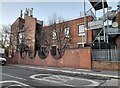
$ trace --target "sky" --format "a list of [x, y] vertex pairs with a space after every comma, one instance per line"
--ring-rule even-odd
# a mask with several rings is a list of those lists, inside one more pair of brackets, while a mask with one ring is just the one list
[[[44, 2], [36, 0], [36, 2], [34, 2], [30, 0], [26, 0], [26, 2], [22, 2], [22, 0], [17, 2], [14, 1], [16, 0], [4, 0], [4, 1], [2, 0], [0, 3], [0, 8], [3, 8], [0, 11], [1, 15], [0, 13], [0, 24], [4, 25], [11, 24], [20, 16], [20, 10], [25, 10], [25, 8], [33, 8], [33, 16], [39, 20], [43, 20], [45, 25], [46, 23], [47, 25], [50, 16], [54, 13], [58, 15], [59, 16], [63, 17], [65, 20], [74, 19], [80, 17], [80, 12], [83, 12], [84, 10], [84, 3], [82, 1], [84, 0], [77, 0], [77, 1], [75, 0], [75, 2], [68, 0], [67, 1], [65, 0], [64, 1], [65, 2], [62, 2], [63, 0], [62, 0], [58, 2], [54, 0], [49, 0], [49, 2], [46, 0], [44, 0]], [[114, 8], [115, 10], [118, 3], [119, 0], [107, 0], [109, 6], [112, 6], [113, 10]], [[88, 2], [86, 2], [86, 11], [92, 7], [90, 3]], [[99, 18], [102, 14], [101, 11], [97, 11], [96, 13]], [[85, 0], [87, 1], [89, 0]], [[93, 10], [94, 12], [94, 9]]]

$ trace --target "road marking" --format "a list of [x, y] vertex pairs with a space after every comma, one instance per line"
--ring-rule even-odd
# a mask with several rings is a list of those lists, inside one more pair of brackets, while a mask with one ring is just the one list
[[[75, 85], [71, 85], [71, 84], [66, 84], [67, 83], [67, 81], [74, 81], [74, 80], [79, 80], [79, 81], [87, 81], [87, 82], [91, 82], [91, 84], [90, 85], [83, 85], [83, 86], [99, 86], [100, 84], [100, 83], [92, 80], [89, 80], [90, 79], [76, 78], [76, 77], [68, 77], [68, 76], [62, 76], [62, 75], [52, 75], [52, 74], [35, 74], [35, 75], [30, 76], [30, 78], [35, 80], [48, 81], [48, 82], [52, 82], [52, 83], [58, 83], [58, 84], [62, 84], [66, 86], [72, 86], [72, 87], [75, 87]], [[48, 75], [49, 76], [43, 77], [43, 78], [36, 78], [36, 76], [43, 76], [43, 75]], [[54, 80], [50, 80], [50, 78]], [[65, 78], [67, 78], [66, 80]], [[57, 82], [56, 80], [58, 80]], [[55, 78], [55, 77], [57, 77]], [[55, 80], [56, 79], [56, 80]], [[60, 81], [59, 81], [60, 80]], [[62, 81], [63, 80], [63, 81]]]
[[31, 87], [28, 85], [17, 81], [11, 80], [8, 80], [4, 81], [0, 81], [0, 84], [5, 83], [15, 83], [19, 84], [23, 86], [26, 86]]
[[3, 75], [14, 78], [22, 80], [28, 80], [20, 77], [18, 77], [6, 74], [1, 74]]
[[36, 78], [36, 76], [45, 75], [52, 75], [50, 74], [37, 74], [30, 76], [30, 78], [36, 80], [45, 81], [53, 83], [62, 85], [63, 87], [63, 85], [65, 86], [69, 86], [76, 87], [74, 85], [64, 84], [53, 80], [49, 80], [44, 78], [40, 79], [41, 78]]
[[[77, 72], [73, 71], [61, 70], [59, 68], [59, 70], [51, 68], [46, 68], [34, 67], [30, 66], [32, 67], [24, 66], [17, 66], [19, 67], [25, 67], [35, 69], [40, 69], [52, 71], [56, 71], [68, 73], [77, 74], [82, 74], [86, 75], [97, 76], [105, 77], [118, 78], [116, 79], [120, 78], [120, 76], [112, 75], [103, 74], [93, 73], [89, 72], [89, 71], [90, 70], [85, 70], [88, 71], [88, 72]], [[76, 69], [79, 70], [84, 71], [86, 71], [81, 69]], [[14, 65], [16, 66], [18, 65]]]
[[83, 69], [75, 69], [78, 71], [89, 71], [91, 70]]
[[[37, 69], [43, 69], [43, 70], [47, 68], [34, 67], [30, 66], [19, 66], [15, 65], [15, 66], [25, 68]], [[13, 64], [13, 66], [14, 66], [14, 65]]]
[[12, 85], [10, 85], [4, 88], [15, 87], [19, 87], [17, 86], [22, 87], [22, 85], [14, 84]]

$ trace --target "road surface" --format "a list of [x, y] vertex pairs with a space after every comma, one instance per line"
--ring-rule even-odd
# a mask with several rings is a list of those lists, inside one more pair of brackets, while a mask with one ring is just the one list
[[14, 66], [10, 65], [11, 66], [5, 66], [1, 67], [2, 75], [2, 81], [1, 79], [0, 83], [2, 86], [2, 88], [39, 88], [41, 86], [47, 87], [49, 86], [53, 87], [53, 86], [57, 87], [55, 86], [62, 87], [60, 86], [71, 87], [83, 87], [96, 86], [100, 86], [104, 84], [107, 86], [110, 83], [106, 83], [110, 80], [114, 80], [108, 79], [102, 79], [98, 78], [100, 79], [93, 77], [92, 79], [91, 77], [89, 78], [80, 77], [67, 75], [64, 75], [60, 73], [54, 73], [48, 70], [44, 69], [38, 69], [23, 67]]

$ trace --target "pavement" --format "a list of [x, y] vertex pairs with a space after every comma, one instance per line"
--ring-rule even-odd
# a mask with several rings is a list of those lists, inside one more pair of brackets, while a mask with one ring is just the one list
[[78, 76], [82, 77], [80, 76], [87, 78], [94, 78], [95, 77], [96, 78], [97, 77], [101, 79], [102, 77], [102, 79], [107, 78], [109, 78], [120, 79], [120, 71], [106, 70], [102, 70], [88, 69], [79, 69], [73, 68], [59, 67], [50, 67], [40, 66], [26, 65], [13, 64], [9, 64], [6, 66], [15, 66], [23, 68], [28, 68], [37, 69], [38, 70], [39, 69], [51, 72], [53, 74], [59, 74], [73, 76]]

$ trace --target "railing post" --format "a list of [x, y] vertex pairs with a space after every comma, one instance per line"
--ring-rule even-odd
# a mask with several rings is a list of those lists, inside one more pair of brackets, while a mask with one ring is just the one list
[[108, 50], [108, 60], [111, 61], [111, 52], [112, 52], [109, 48]]
[[113, 57], [112, 53], [113, 54], [112, 48], [110, 51], [110, 57], [111, 55], [110, 61], [111, 61]]

